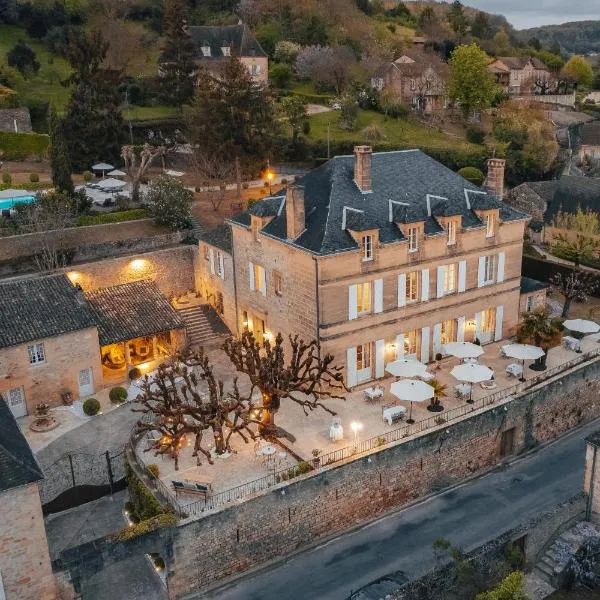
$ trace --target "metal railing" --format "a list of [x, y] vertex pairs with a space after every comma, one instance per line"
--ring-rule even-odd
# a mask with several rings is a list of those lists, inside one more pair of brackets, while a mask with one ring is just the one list
[[[349, 446], [319, 456], [319, 466], [324, 467], [348, 460], [411, 436], [417, 435], [437, 427], [455, 422], [476, 411], [485, 409], [550, 379], [574, 367], [600, 356], [600, 345], [596, 349], [579, 355], [566, 363], [550, 368], [531, 378], [500, 390], [481, 398], [422, 420], [358, 442]], [[301, 474], [297, 466], [292, 466], [238, 486], [223, 491], [183, 506], [162, 481], [154, 476], [136, 457], [137, 467], [142, 468], [159, 491], [173, 506], [180, 515], [184, 514], [198, 516], [204, 512], [242, 501], [253, 495], [260, 493], [280, 483], [288, 481]], [[130, 438], [130, 442], [134, 457], [137, 437], [134, 426]], [[148, 415], [144, 415], [143, 419], [150, 420]]]

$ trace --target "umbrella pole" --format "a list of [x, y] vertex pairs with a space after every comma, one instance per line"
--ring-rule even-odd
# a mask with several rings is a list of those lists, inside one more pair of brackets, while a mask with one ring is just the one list
[[407, 420], [407, 424], [414, 424], [415, 421], [412, 418], [412, 413], [413, 403], [411, 400], [410, 405], [409, 419]]
[[472, 398], [472, 393], [473, 385], [471, 382], [470, 386], [470, 390], [469, 401], [468, 399], [467, 403], [472, 404], [474, 402]]
[[519, 380], [519, 381], [524, 382], [526, 381], [525, 376], [524, 378], [525, 366], [525, 360], [522, 360], [522, 374]]

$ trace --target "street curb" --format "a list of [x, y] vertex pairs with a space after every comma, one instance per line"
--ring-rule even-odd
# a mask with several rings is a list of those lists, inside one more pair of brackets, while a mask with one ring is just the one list
[[203, 598], [210, 598], [214, 592], [225, 590], [243, 579], [250, 578], [259, 573], [269, 571], [286, 564], [302, 554], [313, 551], [321, 547], [325, 546], [338, 539], [352, 534], [369, 527], [374, 524], [392, 517], [417, 505], [423, 504], [435, 498], [466, 485], [475, 480], [483, 478], [496, 471], [503, 471], [514, 464], [526, 459], [542, 450], [573, 437], [582, 429], [596, 422], [600, 423], [600, 417], [597, 417], [554, 439], [540, 444], [510, 459], [505, 460], [481, 472], [472, 475], [442, 490], [431, 493], [409, 503], [393, 509], [383, 514], [372, 518], [345, 530], [321, 539], [294, 551], [283, 557], [278, 557], [243, 572], [226, 578], [202, 591], [189, 595], [183, 596], [181, 600], [199, 600]]

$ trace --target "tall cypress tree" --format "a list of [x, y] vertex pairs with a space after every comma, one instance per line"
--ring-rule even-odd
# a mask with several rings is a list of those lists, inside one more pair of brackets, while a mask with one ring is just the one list
[[64, 134], [64, 122], [58, 117], [53, 106], [49, 115], [50, 149], [49, 147], [52, 181], [57, 191], [73, 194], [74, 189], [71, 177], [71, 170], [68, 146]]
[[188, 30], [188, 0], [167, 0], [165, 12], [165, 43], [161, 59], [161, 84], [163, 101], [176, 106], [181, 106], [191, 100], [194, 94], [196, 65], [194, 60], [195, 52], [195, 47]]

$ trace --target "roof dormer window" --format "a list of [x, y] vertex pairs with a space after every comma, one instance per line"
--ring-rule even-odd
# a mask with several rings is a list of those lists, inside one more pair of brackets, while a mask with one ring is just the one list
[[201, 46], [201, 50], [204, 57], [211, 57], [211, 49], [209, 45], [205, 44]]
[[230, 57], [231, 55], [231, 50], [230, 46], [222, 46], [221, 48], [223, 56], [226, 57]]

